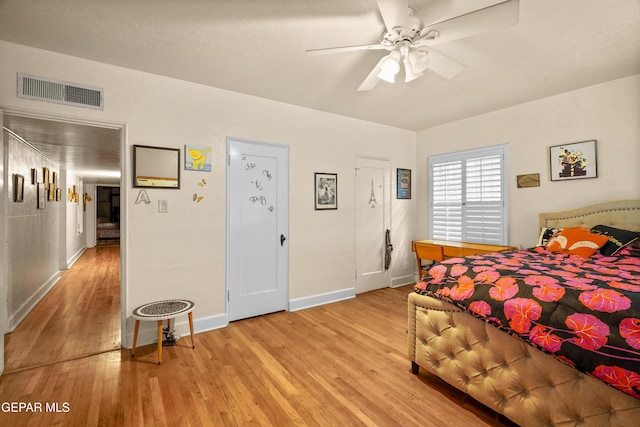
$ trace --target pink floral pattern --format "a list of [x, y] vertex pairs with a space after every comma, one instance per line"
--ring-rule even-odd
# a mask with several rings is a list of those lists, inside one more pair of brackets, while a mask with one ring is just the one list
[[607, 257], [599, 254], [586, 258], [551, 252], [542, 247], [517, 251], [448, 259], [432, 267], [424, 280], [416, 285], [416, 292], [444, 299], [509, 332], [520, 336], [532, 344], [586, 373], [590, 374], [635, 397], [640, 399], [640, 258], [622, 255]]

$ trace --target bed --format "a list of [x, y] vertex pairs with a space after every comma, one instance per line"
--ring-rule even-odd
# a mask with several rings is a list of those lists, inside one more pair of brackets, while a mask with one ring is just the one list
[[[421, 368], [435, 375], [483, 404], [522, 426], [631, 426], [640, 424], [640, 399], [636, 398], [640, 390], [637, 376], [631, 375], [626, 392], [606, 383], [592, 374], [583, 372], [559, 354], [550, 354], [556, 351], [539, 340], [537, 347], [526, 342], [507, 327], [499, 328], [494, 325], [501, 320], [496, 318], [494, 324], [476, 313], [472, 314], [461, 307], [459, 295], [452, 295], [453, 289], [436, 291], [434, 276], [428, 276], [423, 283], [419, 282], [408, 298], [408, 352], [414, 374], [418, 374]], [[607, 225], [626, 230], [640, 231], [640, 200], [626, 200], [605, 203], [559, 212], [539, 214], [539, 228], [558, 233], [556, 229]], [[528, 251], [546, 252], [546, 246], [513, 252], [514, 256], [527, 256]], [[636, 371], [640, 370], [640, 360], [632, 355], [630, 364]], [[636, 284], [640, 274], [633, 266], [628, 273]], [[640, 333], [637, 321], [634, 330], [627, 334]], [[481, 264], [485, 262], [479, 256], [471, 257]], [[432, 268], [444, 268], [446, 261]], [[625, 249], [615, 255], [626, 254]], [[454, 292], [463, 292], [459, 287]], [[456, 264], [464, 262], [453, 260]], [[498, 262], [494, 259], [486, 262]], [[638, 289], [628, 285], [633, 290]]]
[[120, 223], [109, 222], [106, 218], [98, 217], [96, 227], [96, 236], [99, 241], [111, 240], [109, 241], [119, 240], [120, 236]]

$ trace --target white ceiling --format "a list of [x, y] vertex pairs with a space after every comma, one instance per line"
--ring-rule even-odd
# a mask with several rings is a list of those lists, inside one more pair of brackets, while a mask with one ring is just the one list
[[[317, 56], [306, 56], [305, 49], [377, 43], [384, 26], [374, 0], [116, 0], [112, 1], [96, 0], [0, 0], [0, 39], [21, 44], [248, 94], [415, 131], [606, 81], [640, 73], [640, 0], [520, 0], [520, 19], [517, 26], [437, 45], [438, 51], [464, 64], [468, 69], [449, 81], [430, 71], [414, 82], [381, 83], [372, 91], [358, 93], [356, 89], [386, 51], [363, 51]], [[502, 0], [409, 0], [409, 6], [427, 24], [497, 3]]]
[[84, 177], [86, 182], [95, 181], [104, 184], [117, 184], [120, 180], [120, 165], [121, 133], [120, 129], [90, 126], [82, 124], [57, 121], [12, 114], [4, 114], [3, 126], [38, 149], [42, 154], [67, 170], [71, 170], [78, 175]]

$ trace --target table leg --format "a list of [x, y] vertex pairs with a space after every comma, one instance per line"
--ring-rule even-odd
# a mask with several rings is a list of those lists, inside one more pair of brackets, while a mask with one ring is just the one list
[[189, 322], [191, 337], [192, 348], [195, 348], [194, 339], [193, 317], [192, 312], [191, 311], [188, 314]]
[[162, 365], [162, 342], [163, 328], [163, 324], [162, 320], [159, 320], [158, 323], [158, 365]]
[[135, 353], [136, 346], [139, 327], [140, 320], [136, 320], [135, 323], [133, 340], [133, 344], [131, 353], [131, 357], [134, 357]]

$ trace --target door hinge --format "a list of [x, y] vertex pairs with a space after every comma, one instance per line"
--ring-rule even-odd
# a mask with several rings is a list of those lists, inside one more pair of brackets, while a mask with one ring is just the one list
[[227, 301], [230, 302], [230, 292], [228, 289], [227, 294]]
[[228, 166], [230, 166], [230, 159], [231, 157], [229, 153], [228, 158]]

